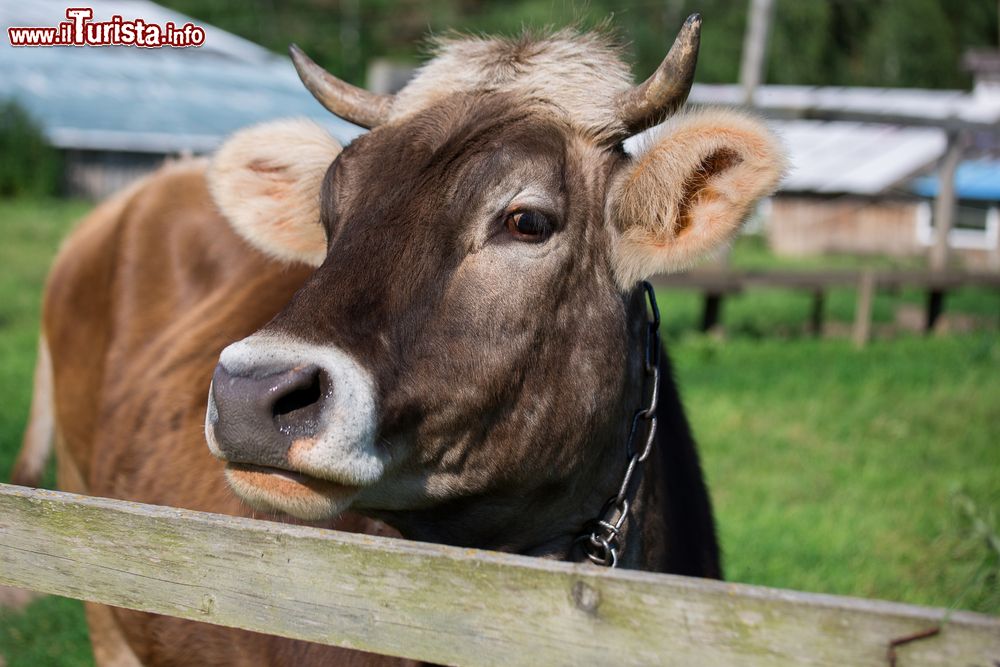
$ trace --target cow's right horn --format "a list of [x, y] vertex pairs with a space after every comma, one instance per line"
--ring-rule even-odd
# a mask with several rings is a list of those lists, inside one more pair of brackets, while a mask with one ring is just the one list
[[654, 74], [641, 84], [625, 92], [618, 100], [619, 116], [629, 135], [637, 134], [661, 122], [683, 105], [687, 98], [693, 83], [700, 41], [701, 16], [693, 13], [686, 20], [667, 55]]
[[312, 60], [297, 46], [293, 44], [289, 48], [290, 55], [297, 72], [304, 85], [323, 106], [337, 116], [367, 129], [371, 129], [385, 122], [388, 118], [393, 96], [375, 94], [342, 81], [326, 71]]

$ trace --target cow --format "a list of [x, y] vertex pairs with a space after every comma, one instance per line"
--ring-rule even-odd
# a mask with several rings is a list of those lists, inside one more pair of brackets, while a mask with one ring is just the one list
[[[647, 81], [635, 86], [618, 47], [604, 33], [567, 30], [517, 38], [451, 37], [439, 40], [433, 56], [395, 96], [373, 94], [337, 80], [293, 46], [292, 59], [306, 87], [330, 112], [371, 130], [343, 148], [316, 124], [301, 119], [274, 122], [237, 132], [210, 159], [174, 163], [98, 207], [73, 232], [56, 259], [47, 285], [31, 422], [15, 479], [35, 482], [54, 430], [59, 486], [67, 491], [537, 556], [705, 577], [722, 577], [708, 492], [666, 353], [660, 349], [643, 280], [656, 273], [683, 269], [730, 240], [755, 202], [774, 189], [784, 168], [780, 144], [759, 121], [733, 111], [680, 112], [693, 80], [701, 18], [687, 20], [661, 66]], [[86, 614], [100, 665], [390, 664], [393, 659], [89, 603]], [[627, 152], [622, 142], [666, 121]]]

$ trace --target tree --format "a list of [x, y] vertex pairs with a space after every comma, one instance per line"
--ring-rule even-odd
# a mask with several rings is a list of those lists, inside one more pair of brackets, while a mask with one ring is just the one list
[[[637, 78], [645, 77], [658, 66], [685, 16], [698, 10], [704, 17], [702, 47], [697, 80], [704, 82], [736, 82], [749, 0], [590, 0], [586, 3], [558, 0], [284, 0], [164, 0], [168, 6], [285, 54], [289, 42], [295, 41], [328, 70], [353, 83], [364, 84], [364, 66], [371, 58], [385, 56], [418, 61], [427, 35], [451, 30], [514, 34], [526, 26], [537, 28], [574, 24], [587, 28], [607, 20], [628, 45]], [[998, 46], [997, 0], [777, 0], [769, 54], [766, 83], [966, 88], [970, 78], [958, 68], [962, 53], [966, 48]], [[346, 21], [349, 34], [346, 43], [341, 36]]]

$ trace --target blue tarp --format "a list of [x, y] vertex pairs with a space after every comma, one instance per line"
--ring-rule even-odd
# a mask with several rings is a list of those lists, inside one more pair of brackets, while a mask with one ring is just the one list
[[[967, 200], [1000, 201], [1000, 161], [975, 160], [961, 163], [956, 171], [955, 184], [957, 198]], [[915, 193], [927, 197], [933, 197], [938, 194], [939, 182], [937, 175], [916, 178], [913, 182], [912, 188]]]

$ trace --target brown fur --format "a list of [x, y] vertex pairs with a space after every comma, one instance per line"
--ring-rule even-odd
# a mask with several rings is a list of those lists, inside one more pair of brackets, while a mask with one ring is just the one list
[[[59, 488], [78, 492], [244, 516], [256, 514], [228, 491], [220, 464], [206, 451], [203, 434], [204, 407], [212, 369], [222, 347], [262, 326], [292, 294], [310, 272], [306, 266], [281, 266], [246, 245], [216, 212], [205, 185], [203, 164], [169, 166], [138, 187], [97, 208], [69, 238], [52, 268], [44, 306], [43, 328], [52, 352], [57, 419], [63, 439], [59, 460]], [[131, 650], [144, 665], [373, 664], [373, 656], [160, 616], [88, 605], [91, 636], [100, 664], [128, 664]], [[349, 514], [332, 525], [341, 529], [380, 533], [388, 530], [381, 524]]]

